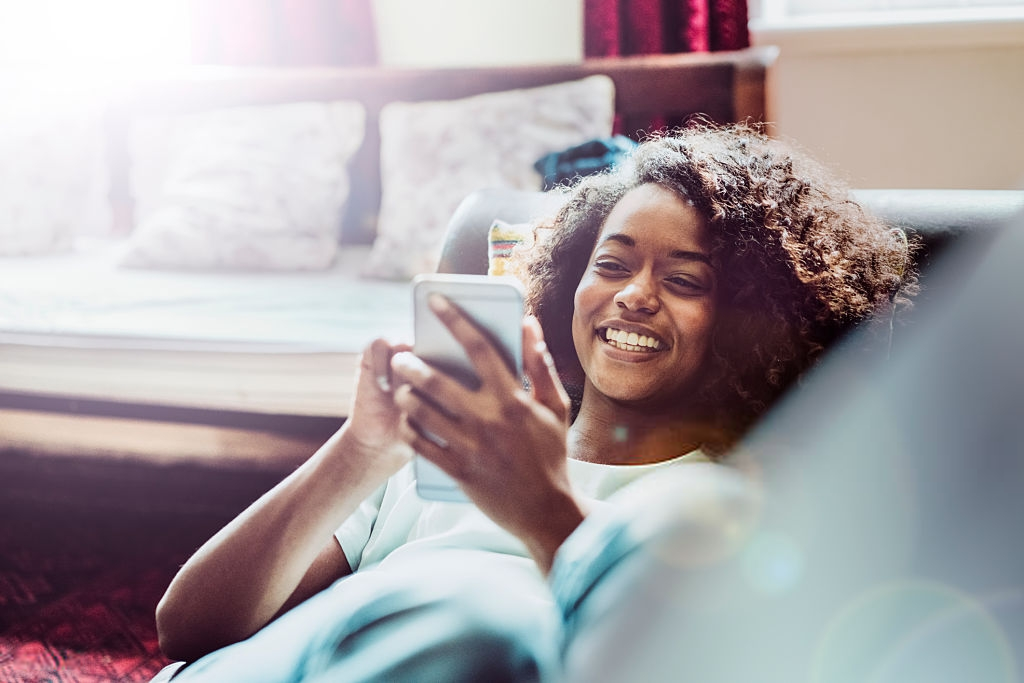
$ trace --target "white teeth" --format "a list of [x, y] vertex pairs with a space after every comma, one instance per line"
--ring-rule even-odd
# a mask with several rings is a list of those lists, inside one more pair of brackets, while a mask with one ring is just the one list
[[632, 332], [628, 333], [622, 330], [618, 330], [613, 328], [606, 328], [604, 336], [605, 340], [618, 348], [635, 351], [646, 350], [655, 350], [659, 349], [661, 345], [659, 341], [654, 338]]

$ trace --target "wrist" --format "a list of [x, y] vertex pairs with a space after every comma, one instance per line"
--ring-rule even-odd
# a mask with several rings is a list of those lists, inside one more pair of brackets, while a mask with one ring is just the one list
[[315, 472], [314, 476], [323, 476], [365, 497], [384, 482], [399, 466], [388, 466], [389, 460], [384, 454], [385, 449], [362, 441], [346, 423], [321, 446], [311, 459], [310, 464]]
[[545, 517], [546, 522], [524, 541], [532, 557], [545, 575], [549, 573], [552, 567], [556, 553], [564, 542], [584, 520], [588, 512], [587, 506], [568, 491], [562, 493], [557, 502], [550, 506]]

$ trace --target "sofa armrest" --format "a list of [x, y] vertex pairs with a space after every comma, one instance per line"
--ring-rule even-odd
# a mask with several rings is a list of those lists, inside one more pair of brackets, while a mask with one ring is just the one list
[[[1024, 210], [1024, 191], [1009, 190], [941, 189], [858, 189], [853, 192], [855, 199], [870, 211], [895, 227], [899, 227], [920, 238], [922, 248], [916, 255], [919, 268], [926, 270], [937, 256], [955, 241], [978, 237], [984, 239]], [[440, 273], [487, 273], [487, 231], [495, 218], [512, 223], [526, 222], [553, 215], [565, 200], [559, 193], [491, 188], [472, 193], [463, 200], [450, 219], [439, 268]]]
[[488, 230], [496, 218], [510, 223], [524, 223], [554, 215], [564, 202], [564, 196], [556, 192], [546, 192], [497, 188], [478, 190], [467, 196], [456, 209], [449, 222], [437, 272], [452, 273], [486, 274], [488, 270]]
[[954, 242], [967, 236], [989, 238], [995, 228], [1006, 225], [1018, 214], [1024, 210], [1024, 191], [1006, 190], [946, 189], [860, 189], [854, 191], [855, 197], [865, 208], [889, 223], [919, 237], [922, 249], [917, 255], [918, 266], [923, 270], [943, 251]]

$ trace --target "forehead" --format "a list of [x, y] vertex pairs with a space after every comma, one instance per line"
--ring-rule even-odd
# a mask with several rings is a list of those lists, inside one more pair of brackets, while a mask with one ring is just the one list
[[710, 249], [710, 236], [706, 220], [694, 206], [671, 190], [656, 184], [646, 184], [635, 188], [626, 193], [613, 208], [606, 219], [598, 236], [597, 245], [603, 244], [611, 235], [627, 235], [639, 246], [661, 247], [672, 250], [682, 249], [707, 253]]

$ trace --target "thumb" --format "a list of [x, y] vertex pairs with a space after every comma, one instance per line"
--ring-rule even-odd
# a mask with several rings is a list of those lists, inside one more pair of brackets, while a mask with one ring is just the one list
[[560, 421], [567, 422], [570, 408], [570, 401], [558, 375], [553, 359], [543, 339], [543, 333], [538, 320], [533, 316], [529, 316], [524, 321], [523, 354], [523, 367], [531, 386], [533, 397], [557, 416]]

